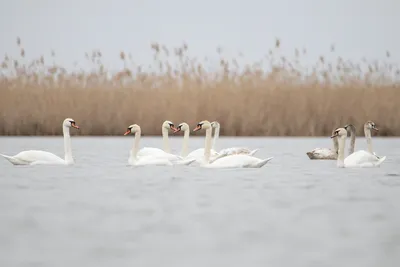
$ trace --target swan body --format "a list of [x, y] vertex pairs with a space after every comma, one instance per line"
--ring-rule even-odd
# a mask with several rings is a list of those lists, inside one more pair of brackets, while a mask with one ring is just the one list
[[[199, 148], [189, 153], [186, 157], [189, 158], [194, 158], [199, 159], [204, 157], [204, 148]], [[216, 157], [220, 155], [218, 152], [212, 149], [210, 152], [211, 157]]]
[[335, 150], [327, 148], [315, 148], [315, 149], [311, 151], [306, 153], [309, 158], [313, 160], [336, 160], [337, 158], [337, 154], [335, 151]]
[[237, 154], [220, 156], [215, 159], [211, 160], [210, 159], [211, 145], [211, 141], [212, 127], [210, 121], [202, 121], [197, 124], [197, 127], [192, 131], [197, 131], [201, 129], [206, 129], [205, 148], [204, 147], [205, 152], [204, 157], [205, 163], [201, 166], [209, 168], [260, 168], [273, 158], [261, 159], [249, 155]]
[[[247, 148], [243, 147], [229, 147], [231, 148], [226, 148], [219, 151], [217, 154], [222, 155], [227, 155], [225, 156], [239, 154], [249, 155], [251, 156], [255, 154], [260, 149], [251, 150]], [[212, 151], [214, 150], [216, 145], [216, 141], [218, 140], [220, 131], [220, 123], [216, 121], [212, 121], [214, 122], [211, 122], [211, 127], [215, 129], [213, 142], [212, 145]]]
[[345, 158], [344, 163], [345, 167], [372, 167], [379, 166], [386, 158], [386, 156], [382, 157], [381, 158], [364, 150], [360, 150]]
[[[338, 155], [337, 150], [338, 152], [338, 142], [336, 137], [334, 138], [333, 139], [333, 149], [325, 148], [316, 148], [309, 152], [306, 152], [307, 156], [312, 160], [336, 160]], [[333, 134], [335, 130], [331, 133]]]
[[265, 159], [259, 159], [248, 155], [238, 154], [234, 154], [232, 155], [228, 155], [224, 157], [222, 157], [212, 162], [212, 164], [205, 165], [205, 167], [210, 168], [259, 168], [263, 166], [269, 161], [274, 158], [272, 157]]
[[79, 129], [74, 120], [70, 118], [68, 118], [63, 121], [63, 128], [64, 144], [65, 158], [63, 159], [56, 155], [52, 153], [45, 151], [37, 150], [33, 150], [23, 151], [13, 156], [9, 156], [0, 154], [2, 156], [14, 165], [54, 165], [70, 165], [75, 163], [72, 157], [71, 143], [70, 138], [70, 134], [69, 130], [71, 127]]
[[347, 135], [347, 132], [345, 128], [339, 128], [334, 131], [334, 134], [330, 137], [333, 138], [338, 137], [339, 146], [337, 162], [337, 166], [342, 168], [361, 167], [379, 167], [386, 158], [386, 156], [379, 158], [373, 154], [367, 151], [362, 150], [354, 153], [345, 158], [344, 155], [345, 143]]
[[138, 156], [139, 146], [141, 134], [141, 129], [139, 125], [135, 124], [130, 125], [124, 135], [128, 134], [133, 133], [135, 134], [135, 138], [128, 160], [128, 164], [135, 166], [157, 165], [162, 166], [183, 165], [187, 165], [191, 164], [194, 160], [183, 160], [178, 156], [164, 152], [165, 153], [154, 153], [150, 155]]
[[148, 156], [156, 154], [162, 154], [166, 153], [165, 151], [159, 148], [149, 147], [144, 147], [138, 151], [138, 156]]

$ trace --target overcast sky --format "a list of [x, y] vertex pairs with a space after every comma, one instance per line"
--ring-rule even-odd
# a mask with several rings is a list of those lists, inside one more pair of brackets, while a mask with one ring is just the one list
[[135, 62], [146, 64], [152, 62], [152, 54], [149, 47], [152, 42], [158, 42], [171, 46], [179, 45], [184, 41], [189, 44], [190, 55], [200, 57], [207, 56], [216, 58], [216, 47], [220, 45], [225, 48], [227, 55], [237, 55], [239, 51], [243, 52], [245, 61], [253, 61], [262, 58], [274, 44], [275, 36], [282, 40], [282, 52], [287, 55], [292, 55], [294, 48], [306, 47], [309, 55], [304, 60], [313, 60], [320, 54], [329, 55], [329, 48], [332, 43], [336, 44], [336, 54], [348, 59], [357, 60], [364, 56], [371, 59], [384, 59], [388, 49], [393, 56], [390, 60], [400, 62], [400, 1], [390, 0], [272, 0], [204, 0], [200, 1], [178, 0], [132, 0], [128, 1], [78, 0], [0, 0], [0, 27], [1, 31], [0, 54], [8, 53], [17, 56], [16, 37], [20, 36], [29, 59], [44, 54], [49, 56], [51, 48], [56, 51], [58, 63], [65, 66], [72, 66], [74, 61], [83, 62], [85, 52], [98, 48], [102, 51], [106, 61], [112, 67], [121, 67], [118, 55], [121, 49], [131, 53]]

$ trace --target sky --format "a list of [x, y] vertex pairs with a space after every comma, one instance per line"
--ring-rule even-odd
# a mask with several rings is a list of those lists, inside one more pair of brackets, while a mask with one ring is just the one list
[[[84, 1], [32, 0], [0, 0], [0, 26], [1, 32], [0, 55], [18, 56], [19, 50], [16, 44], [16, 37], [20, 37], [28, 59], [38, 58], [42, 54], [49, 59], [51, 50], [55, 50], [57, 63], [68, 68], [76, 62], [86, 68], [84, 53], [97, 49], [102, 52], [104, 63], [110, 68], [121, 68], [122, 64], [119, 58], [121, 49], [131, 54], [136, 64], [150, 64], [154, 58], [149, 44], [157, 42], [172, 48], [187, 42], [189, 49], [189, 55], [201, 59], [206, 56], [211, 59], [210, 64], [218, 62], [217, 46], [223, 47], [226, 57], [237, 57], [240, 51], [244, 55], [240, 62], [250, 63], [259, 60], [267, 54], [269, 49], [273, 48], [277, 36], [281, 41], [281, 55], [292, 56], [295, 48], [307, 48], [307, 54], [301, 58], [306, 63], [315, 61], [321, 54], [332, 60], [338, 56], [355, 61], [365, 57], [372, 60], [385, 60], [387, 49], [391, 52], [390, 62], [400, 62], [400, 37], [398, 28], [400, 24], [400, 1], [392, 0], [301, 0], [205, 0], [199, 1], [177, 0], [141, 0], [119, 1], [88, 0]], [[330, 52], [331, 43], [335, 45], [335, 53]]]

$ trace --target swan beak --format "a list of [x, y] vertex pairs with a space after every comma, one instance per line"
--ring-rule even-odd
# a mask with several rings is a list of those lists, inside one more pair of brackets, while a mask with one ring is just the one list
[[173, 133], [176, 133], [181, 131], [181, 129], [179, 128], [175, 128], [173, 131]]
[[124, 136], [130, 134], [131, 132], [131, 130], [129, 128], [124, 134]]
[[196, 126], [196, 128], [192, 130], [195, 131], [193, 132], [200, 130], [201, 128], [201, 126]]
[[71, 123], [71, 125], [73, 128], [80, 129], [80, 127], [74, 123]]
[[338, 136], [339, 135], [335, 134], [330, 137], [330, 138], [334, 138]]
[[372, 128], [376, 131], [379, 131], [379, 129], [375, 127]]

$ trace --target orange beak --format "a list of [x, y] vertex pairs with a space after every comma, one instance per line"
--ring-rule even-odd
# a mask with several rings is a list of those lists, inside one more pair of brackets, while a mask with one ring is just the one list
[[177, 133], [178, 132], [182, 130], [179, 128], [175, 128], [173, 131], [173, 133]]
[[330, 137], [330, 138], [334, 138], [338, 136], [336, 132], [335, 134]]
[[71, 123], [71, 125], [73, 128], [80, 129], [80, 127], [74, 123]]
[[373, 128], [375, 131], [379, 131], [379, 129], [375, 127]]
[[178, 129], [173, 126], [170, 126], [170, 130], [171, 128], [174, 132]]
[[201, 129], [201, 126], [196, 126], [195, 130], [194, 128], [193, 131], [197, 131]]
[[129, 128], [124, 134], [124, 136], [130, 134], [131, 132], [131, 130]]

